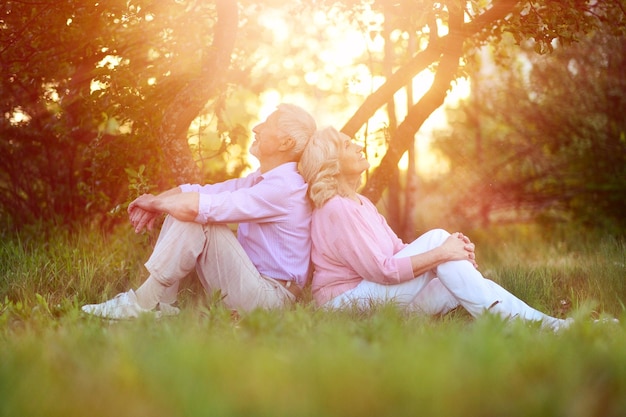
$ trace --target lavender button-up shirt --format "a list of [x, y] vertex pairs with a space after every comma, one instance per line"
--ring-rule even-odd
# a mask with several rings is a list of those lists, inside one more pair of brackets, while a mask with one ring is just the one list
[[238, 223], [237, 239], [261, 274], [277, 279], [292, 280], [301, 286], [305, 284], [309, 272], [310, 262], [311, 239], [310, 235], [311, 207], [306, 196], [307, 185], [297, 170], [297, 162], [283, 164], [263, 174], [257, 171], [245, 177], [210, 185], [186, 184], [179, 186], [183, 192], [198, 192], [200, 196], [198, 215], [194, 221], [202, 224], [209, 223]]

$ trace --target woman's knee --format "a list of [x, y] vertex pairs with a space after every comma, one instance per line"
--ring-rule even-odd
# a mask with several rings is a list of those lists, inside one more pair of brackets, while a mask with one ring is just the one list
[[440, 228], [438, 228], [430, 230], [430, 233], [436, 234], [436, 235], [445, 237], [446, 238], [452, 234], [445, 230]]
[[427, 236], [434, 246], [440, 246], [451, 235], [450, 233], [443, 229], [432, 229], [424, 234], [425, 238]]

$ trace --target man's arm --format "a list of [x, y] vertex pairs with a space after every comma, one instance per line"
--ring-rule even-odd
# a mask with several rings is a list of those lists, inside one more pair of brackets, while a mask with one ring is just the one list
[[135, 228], [135, 232], [139, 233], [145, 228], [151, 230], [155, 220], [161, 213], [166, 213], [182, 221], [193, 221], [197, 217], [199, 196], [198, 193], [193, 192], [187, 193], [183, 193], [179, 187], [175, 187], [156, 196], [149, 194], [144, 194], [133, 201], [128, 208], [129, 216], [131, 223]]

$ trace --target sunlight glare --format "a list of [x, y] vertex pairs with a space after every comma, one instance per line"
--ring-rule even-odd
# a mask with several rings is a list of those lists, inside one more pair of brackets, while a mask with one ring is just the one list
[[281, 103], [282, 96], [277, 90], [273, 89], [269, 89], [261, 93], [259, 99], [261, 106], [259, 113], [259, 120], [253, 123], [255, 125], [261, 122], [266, 119], [269, 115], [275, 111], [277, 106]]
[[113, 69], [119, 65], [122, 60], [122, 56], [112, 55], [106, 55], [97, 65], [98, 68], [105, 67], [109, 69]]
[[11, 125], [16, 125], [28, 123], [31, 119], [31, 118], [26, 112], [25, 113], [21, 107], [15, 107], [12, 112], [13, 113], [6, 113], [5, 116], [9, 118], [9, 121]]
[[47, 100], [55, 102], [58, 102], [60, 98], [55, 84], [51, 83], [46, 83], [44, 86], [44, 96]]
[[92, 79], [90, 85], [90, 93], [97, 91], [103, 90], [107, 88], [108, 84], [95, 79]]
[[310, 85], [315, 85], [318, 83], [319, 79], [319, 74], [316, 72], [307, 72], [304, 77], [306, 83]]
[[288, 38], [290, 34], [288, 26], [281, 16], [279, 11], [271, 11], [269, 10], [259, 16], [258, 20], [260, 25], [271, 31], [276, 42], [283, 42]]
[[440, 19], [437, 19], [437, 28], [438, 36], [441, 37], [442, 37], [448, 34], [449, 30], [448, 26]]

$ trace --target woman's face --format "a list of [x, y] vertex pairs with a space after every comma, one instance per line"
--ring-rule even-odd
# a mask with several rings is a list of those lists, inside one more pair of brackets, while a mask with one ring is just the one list
[[342, 140], [340, 144], [339, 155], [339, 165], [341, 174], [345, 176], [352, 176], [361, 174], [371, 166], [363, 154], [363, 147], [355, 142], [348, 136], [342, 133], [340, 134]]

